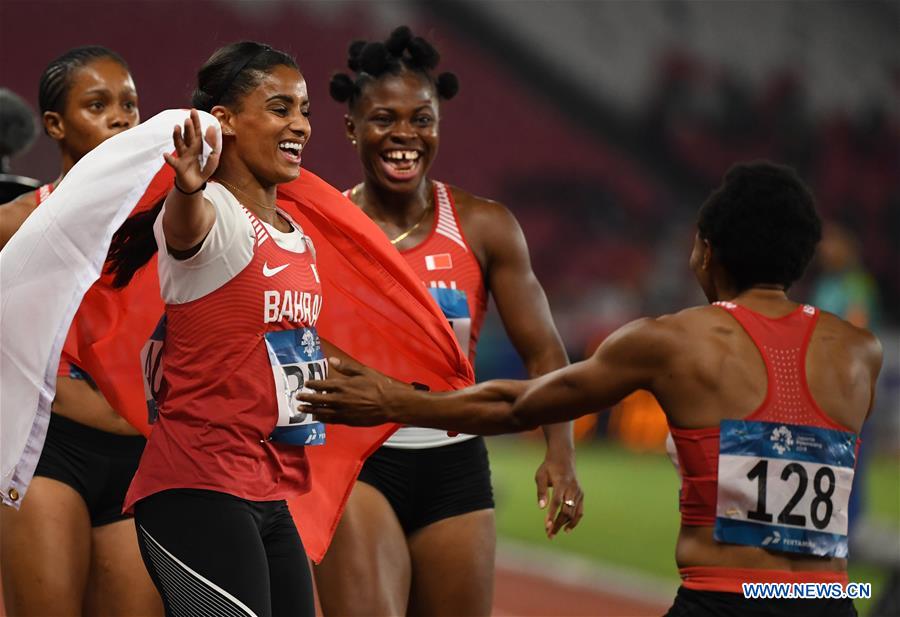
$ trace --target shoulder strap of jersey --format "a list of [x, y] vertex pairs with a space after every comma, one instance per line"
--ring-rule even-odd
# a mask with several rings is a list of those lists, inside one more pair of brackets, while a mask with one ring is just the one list
[[468, 252], [468, 247], [463, 238], [451, 192], [445, 183], [433, 181], [434, 191], [434, 199], [438, 218], [435, 233], [440, 234], [460, 246], [464, 251]]
[[55, 187], [52, 183], [48, 183], [43, 185], [37, 189], [36, 194], [36, 206], [39, 205], [47, 199], [53, 191]]
[[264, 225], [257, 216], [240, 203], [240, 207], [242, 211], [248, 218], [254, 231], [256, 239], [256, 246], [258, 247], [262, 245], [270, 236]]

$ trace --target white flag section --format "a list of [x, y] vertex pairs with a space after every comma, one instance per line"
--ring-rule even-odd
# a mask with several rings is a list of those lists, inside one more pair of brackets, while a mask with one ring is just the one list
[[[2, 502], [18, 508], [32, 478], [44, 442], [53, 397], [60, 354], [73, 318], [87, 290], [99, 278], [114, 232], [131, 213], [164, 163], [162, 154], [173, 151], [172, 128], [189, 118], [189, 110], [171, 110], [162, 112], [146, 122], [108, 139], [78, 162], [49, 197], [32, 214], [0, 253], [0, 461]], [[220, 127], [213, 115], [200, 112], [203, 135], [209, 126]], [[204, 143], [204, 158], [210, 147]]]

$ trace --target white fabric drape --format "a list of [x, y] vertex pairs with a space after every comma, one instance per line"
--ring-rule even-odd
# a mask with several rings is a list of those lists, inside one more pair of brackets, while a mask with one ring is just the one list
[[[33, 475], [45, 438], [60, 355], [71, 321], [87, 290], [99, 278], [113, 233], [130, 214], [164, 163], [162, 154], [173, 151], [172, 129], [189, 116], [188, 110], [169, 110], [102, 143], [74, 166], [47, 200], [31, 215], [0, 253], [0, 473], [0, 489], [3, 503], [18, 507]], [[212, 115], [200, 112], [203, 135], [209, 126], [220, 127]], [[210, 149], [204, 143], [205, 156]]]

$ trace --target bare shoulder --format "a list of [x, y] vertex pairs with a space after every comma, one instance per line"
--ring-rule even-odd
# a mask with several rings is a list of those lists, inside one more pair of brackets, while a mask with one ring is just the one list
[[707, 334], [722, 329], [728, 329], [737, 324], [726, 312], [712, 305], [703, 305], [686, 308], [672, 314], [661, 316], [658, 320], [672, 330], [677, 330], [681, 335], [690, 336]]
[[37, 191], [31, 191], [21, 194], [15, 199], [9, 202], [0, 205], [0, 212], [26, 211], [29, 215], [37, 206]]
[[461, 223], [465, 226], [474, 219], [478, 223], [489, 223], [494, 220], [499, 223], [507, 222], [516, 220], [510, 210], [500, 202], [472, 194], [456, 186], [447, 185], [453, 197]]
[[849, 352], [853, 355], [865, 361], [873, 367], [877, 373], [881, 366], [883, 352], [881, 342], [871, 331], [856, 326], [832, 313], [825, 311], [820, 311], [820, 315], [817, 336], [823, 343], [837, 346]]
[[684, 314], [693, 309], [673, 314], [668, 314], [657, 317], [644, 317], [628, 323], [611, 334], [601, 346], [598, 352], [605, 349], [606, 353], [612, 352], [616, 355], [623, 352], [630, 357], [643, 357], [649, 360], [659, 361], [680, 353], [684, 347], [691, 329], [691, 316]]
[[521, 227], [513, 214], [506, 206], [494, 200], [474, 195], [457, 187], [448, 185], [452, 195], [464, 237], [476, 254], [483, 266], [491, 262], [492, 257], [507, 255], [527, 255], [527, 249]]
[[0, 206], [0, 247], [5, 246], [8, 241], [30, 215], [37, 207], [36, 191], [31, 191], [20, 196], [14, 200]]

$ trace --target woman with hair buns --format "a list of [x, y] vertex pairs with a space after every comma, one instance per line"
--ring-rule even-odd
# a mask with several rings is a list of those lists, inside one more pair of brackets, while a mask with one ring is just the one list
[[[350, 46], [348, 65], [355, 75], [336, 74], [329, 89], [334, 100], [347, 103], [346, 135], [360, 156], [364, 179], [346, 195], [378, 225], [423, 281], [451, 323], [460, 345], [474, 364], [477, 339], [486, 310], [488, 293], [493, 295], [505, 327], [533, 378], [568, 364], [567, 356], [551, 317], [547, 299], [532, 270], [525, 239], [515, 218], [504, 206], [427, 177], [439, 145], [440, 104], [457, 94], [458, 80], [452, 73], [433, 74], [440, 57], [432, 45], [401, 26], [384, 42], [355, 42]], [[315, 571], [321, 605], [327, 615], [378, 614], [489, 615], [492, 606], [495, 535], [492, 492], [486, 447], [483, 438], [407, 426], [399, 430], [365, 462], [327, 556]], [[535, 475], [539, 507], [547, 507], [546, 528], [550, 537], [554, 522], [574, 529], [582, 515], [582, 493], [575, 476], [571, 425], [563, 423], [544, 427], [548, 454]]]
[[[142, 564], [131, 516], [121, 513], [124, 497], [145, 445], [145, 439], [113, 409], [72, 355], [62, 353], [46, 439], [26, 498], [22, 499], [20, 510], [0, 506], [0, 558], [5, 606], [11, 615], [92, 614], [150, 615], [162, 613], [162, 604]], [[61, 170], [57, 179], [0, 207], [0, 245], [1, 249], [81, 158], [107, 139], [139, 124], [138, 98], [128, 66], [118, 54], [102, 46], [75, 47], [52, 61], [42, 74], [39, 87], [39, 104], [45, 133], [60, 146]]]

